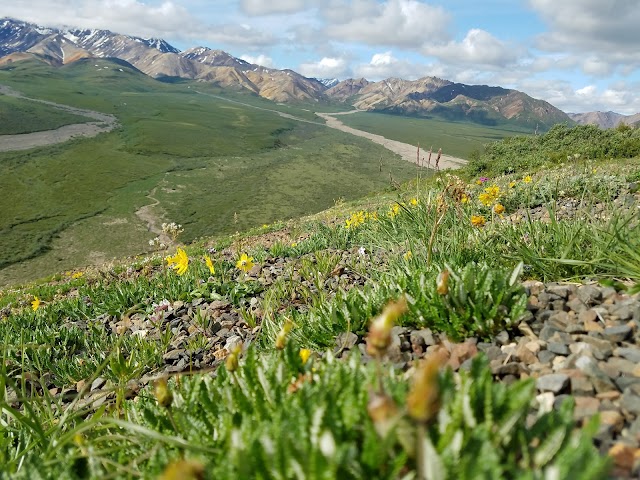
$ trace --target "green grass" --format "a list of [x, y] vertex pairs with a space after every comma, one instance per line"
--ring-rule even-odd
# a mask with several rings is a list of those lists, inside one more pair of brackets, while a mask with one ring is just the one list
[[[61, 275], [53, 282], [0, 293], [0, 337], [5, 339], [0, 379], [23, 399], [21, 411], [2, 396], [0, 406], [7, 433], [0, 442], [2, 471], [17, 478], [37, 475], [39, 471], [60, 477], [80, 472], [87, 478], [130, 475], [135, 470], [154, 477], [185, 456], [191, 463], [172, 466], [186, 476], [189, 468], [204, 469], [206, 478], [237, 478], [261, 472], [264, 478], [277, 478], [299, 468], [309, 478], [397, 478], [398, 471], [419, 471], [421, 455], [442, 466], [443, 478], [471, 478], [481, 468], [489, 478], [540, 478], [535, 472], [552, 468], [561, 478], [604, 478], [607, 462], [597, 455], [590, 439], [597, 424], [573, 434], [572, 405], [570, 400], [559, 411], [536, 415], [534, 426], [526, 422], [535, 385], [523, 380], [508, 387], [494, 383], [482, 358], [457, 382], [445, 371], [437, 379], [445, 413], [426, 426], [403, 413], [397, 419], [399, 428], [384, 435], [385, 419], [373, 418], [366, 412], [376, 394], [401, 410], [411, 395], [410, 387], [401, 374], [388, 367], [362, 366], [356, 357], [339, 362], [326, 353], [323, 359], [314, 354], [308, 365], [298, 355], [299, 346], [321, 352], [334, 347], [336, 334], [351, 331], [363, 335], [389, 300], [404, 294], [409, 298], [408, 312], [396, 320], [404, 326], [427, 327], [446, 333], [451, 340], [473, 335], [483, 338], [516, 324], [522, 318], [524, 291], [519, 282], [524, 277], [555, 281], [574, 278], [627, 279], [640, 285], [640, 225], [634, 212], [622, 212], [612, 200], [640, 175], [640, 159], [598, 164], [598, 172], [578, 164], [541, 172], [518, 172], [516, 175], [491, 179], [499, 188], [508, 213], [542, 204], [552, 210], [558, 195], [584, 200], [577, 218], [547, 222], [525, 220], [514, 225], [490, 213], [477, 199], [484, 187], [468, 176], [467, 181], [442, 175], [405, 184], [401, 190], [344, 203], [310, 218], [289, 223], [284, 232], [277, 225], [254, 233], [281, 233], [280, 242], [266, 248], [250, 234], [202, 240], [187, 248], [191, 261], [186, 275], [179, 276], [161, 266], [161, 255], [72, 279]], [[136, 400], [125, 400], [127, 382], [162, 368], [163, 356], [176, 334], [168, 329], [160, 338], [115, 335], [103, 327], [104, 316], [154, 315], [154, 302], [226, 299], [249, 321], [262, 325], [256, 343], [241, 357], [239, 370], [229, 373], [221, 369], [214, 378], [199, 374], [169, 381], [170, 401], [163, 390], [143, 389]], [[105, 408], [90, 416], [88, 407], [78, 407], [86, 391], [72, 405], [62, 403], [47, 390], [53, 385], [60, 389], [85, 379], [89, 385], [97, 375], [108, 380], [112, 395]], [[235, 269], [235, 258], [222, 251], [229, 244], [246, 251], [264, 266], [279, 257], [286, 264], [284, 275], [265, 288]], [[354, 289], [331, 273], [339, 263], [366, 280]], [[288, 319], [295, 324], [283, 351], [274, 350], [274, 340]], [[219, 253], [212, 254], [217, 273], [211, 276], [200, 257], [214, 245]], [[448, 292], [438, 292], [438, 274], [445, 268], [450, 272]], [[593, 202], [603, 202], [605, 219], [587, 214]], [[469, 221], [471, 215], [485, 215], [488, 224], [476, 229]], [[28, 307], [35, 294], [45, 303], [35, 313]], [[462, 204], [458, 193], [464, 190], [472, 201]], [[378, 213], [373, 216], [350, 216], [360, 210]], [[363, 218], [345, 229], [345, 218]], [[415, 447], [427, 437], [432, 447]], [[533, 175], [530, 184], [520, 180], [527, 173]], [[34, 396], [41, 380], [44, 393]], [[254, 298], [262, 311], [252, 310]]]
[[483, 149], [484, 144], [510, 136], [530, 133], [526, 129], [510, 126], [488, 127], [469, 122], [453, 122], [436, 119], [429, 119], [377, 113], [363, 113], [338, 116], [339, 120], [351, 127], [381, 135], [387, 138], [415, 145], [420, 144], [426, 161], [428, 148], [432, 147], [435, 153], [440, 147], [445, 154], [469, 160], [472, 152]]
[[[3, 175], [0, 181], [4, 202], [20, 197], [19, 203], [0, 210], [0, 283], [23, 281], [49, 275], [55, 272], [148, 250], [148, 240], [155, 236], [134, 213], [142, 206], [153, 203], [148, 192], [156, 191], [161, 204], [152, 210], [158, 221], [176, 221], [185, 225], [184, 239], [230, 232], [326, 209], [338, 198], [353, 199], [389, 185], [390, 174], [395, 181], [404, 181], [416, 174], [413, 167], [379, 146], [321, 126], [284, 118], [267, 109], [281, 110], [307, 120], [315, 117], [305, 104], [284, 107], [250, 95], [229, 94], [227, 100], [195, 92], [224, 93], [199, 83], [166, 84], [154, 80], [116, 61], [95, 60], [78, 62], [58, 69], [35, 62], [22, 62], [0, 70], [0, 82], [34, 97], [115, 114], [122, 126], [116, 131], [91, 139], [77, 140], [46, 148], [0, 154]], [[385, 168], [380, 172], [380, 158]]]
[[8, 135], [21, 134], [56, 129], [62, 126], [75, 123], [83, 123], [89, 121], [87, 117], [76, 115], [57, 109], [53, 107], [24, 99], [11, 97], [4, 95], [0, 95], [0, 135]]

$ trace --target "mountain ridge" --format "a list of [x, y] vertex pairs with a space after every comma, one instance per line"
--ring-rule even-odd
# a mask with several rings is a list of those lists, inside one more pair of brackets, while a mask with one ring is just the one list
[[275, 102], [291, 102], [302, 101], [347, 103], [359, 110], [415, 116], [440, 117], [449, 120], [464, 120], [490, 125], [513, 123], [532, 129], [547, 128], [556, 123], [574, 123], [569, 116], [544, 100], [535, 99], [522, 92], [497, 86], [468, 85], [428, 76], [415, 80], [390, 78], [375, 82], [363, 78], [345, 80], [308, 78], [290, 69], [279, 70], [250, 63], [221, 50], [200, 46], [181, 51], [162, 39], [137, 37], [115, 33], [108, 30], [73, 28], [58, 29], [45, 27], [13, 19], [0, 19], [0, 57], [12, 56], [0, 64], [10, 61], [19, 61], [27, 57], [15, 54], [26, 53], [58, 66], [89, 57], [115, 57], [126, 61], [147, 75], [157, 79], [180, 78], [212, 83], [224, 88], [240, 88]]

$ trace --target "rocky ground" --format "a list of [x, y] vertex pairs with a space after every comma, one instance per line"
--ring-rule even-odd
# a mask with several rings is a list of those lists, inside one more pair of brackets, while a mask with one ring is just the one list
[[[532, 401], [532, 412], [558, 409], [563, 401], [570, 396], [575, 400], [575, 418], [579, 426], [598, 413], [601, 427], [593, 441], [602, 454], [609, 454], [615, 462], [614, 478], [640, 478], [640, 293], [633, 294], [597, 283], [545, 283], [527, 280], [523, 285], [528, 296], [527, 313], [512, 330], [499, 332], [490, 342], [472, 337], [459, 344], [427, 328], [417, 329], [395, 326], [388, 360], [401, 369], [407, 369], [426, 354], [440, 349], [446, 352], [449, 366], [455, 371], [467, 369], [473, 357], [481, 353], [488, 357], [495, 381], [508, 383], [527, 378], [535, 379], [538, 394]], [[105, 315], [93, 320], [115, 335], [128, 334], [159, 340], [168, 326], [173, 338], [164, 355], [164, 368], [128, 385], [128, 396], [134, 396], [140, 388], [159, 376], [198, 370], [215, 370], [234, 346], [241, 342], [246, 346], [253, 343], [260, 331], [262, 296], [256, 293], [245, 306], [253, 313], [258, 325], [250, 325], [230, 302], [196, 299], [190, 302], [165, 302], [155, 305], [153, 314], [137, 313], [125, 318]], [[372, 267], [384, 260], [373, 254], [364, 255], [355, 248], [350, 251], [332, 251], [339, 259], [335, 269], [325, 278], [323, 288], [329, 293], [364, 285], [365, 279], [351, 268], [356, 257], [360, 268]], [[300, 258], [268, 258], [250, 271], [247, 277], [268, 287], [281, 277], [310, 289], [317, 287], [303, 279], [299, 272]], [[51, 388], [50, 393], [72, 399], [80, 392], [87, 392], [79, 405], [98, 406], [115, 400], [114, 386], [102, 378], [97, 378], [88, 386], [83, 381], [68, 389]], [[334, 352], [340, 356], [358, 352], [367, 360], [364, 336], [347, 331], [335, 339]], [[639, 195], [632, 184], [629, 192], [616, 200], [623, 209], [636, 209], [640, 203]], [[558, 201], [558, 216], [571, 216], [580, 208], [574, 199]], [[548, 221], [548, 210], [537, 207], [528, 213], [535, 219]], [[306, 308], [304, 300], [293, 293], [289, 303], [303, 312]], [[71, 319], [67, 323], [87, 329], [87, 320]], [[190, 342], [197, 333], [206, 343], [195, 346]], [[231, 260], [234, 252], [221, 252]], [[524, 212], [518, 211], [511, 221]]]
[[[628, 295], [613, 288], [596, 284], [550, 283], [528, 281], [523, 284], [528, 295], [528, 311], [517, 327], [510, 331], [502, 331], [490, 342], [471, 337], [462, 343], [455, 343], [428, 328], [414, 329], [398, 326], [393, 329], [394, 340], [387, 359], [399, 368], [406, 369], [425, 354], [444, 349], [448, 357], [448, 365], [455, 371], [468, 368], [473, 357], [482, 352], [488, 357], [496, 381], [509, 383], [523, 378], [535, 378], [538, 393], [532, 405], [532, 411], [557, 409], [570, 394], [575, 400], [575, 418], [580, 425], [596, 414], [600, 414], [601, 426], [594, 442], [602, 453], [612, 455], [616, 464], [616, 475], [620, 478], [636, 478], [640, 473], [640, 294]], [[96, 319], [114, 334], [124, 333], [159, 339], [164, 328], [169, 325], [174, 337], [164, 357], [165, 369], [129, 385], [131, 396], [143, 385], [161, 375], [216, 367], [236, 343], [251, 344], [261, 327], [250, 327], [229, 302], [196, 299], [189, 303], [179, 302], [157, 304], [154, 315], [135, 314], [124, 320], [106, 315]], [[367, 361], [364, 336], [347, 332], [336, 337], [335, 352], [342, 356], [358, 350]], [[278, 258], [253, 271], [253, 277], [267, 283], [288, 270], [290, 259]], [[93, 403], [96, 407], [113, 398], [111, 386], [101, 377], [93, 382], [82, 405]], [[343, 264], [326, 283], [328, 289], [358, 285], [365, 281]], [[194, 333], [205, 334], [208, 345], [191, 351], [189, 340]], [[195, 321], [194, 313], [200, 309], [210, 321], [205, 327]], [[59, 392], [71, 397], [86, 386], [81, 382], [76, 387]], [[259, 314], [260, 299], [257, 295], [250, 302]]]

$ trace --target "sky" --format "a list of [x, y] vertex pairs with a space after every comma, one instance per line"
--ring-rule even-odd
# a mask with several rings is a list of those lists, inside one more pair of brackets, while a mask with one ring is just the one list
[[12, 0], [0, 2], [0, 15], [54, 27], [69, 26], [107, 29], [124, 34], [162, 38], [182, 50], [197, 46], [221, 49], [253, 63], [280, 69], [289, 68], [309, 77], [346, 79], [363, 77], [375, 81], [390, 77], [409, 79], [434, 76], [461, 83], [495, 85], [520, 90], [536, 98], [546, 100], [566, 112], [607, 111], [629, 114], [640, 113], [640, 0], [224, 0]]

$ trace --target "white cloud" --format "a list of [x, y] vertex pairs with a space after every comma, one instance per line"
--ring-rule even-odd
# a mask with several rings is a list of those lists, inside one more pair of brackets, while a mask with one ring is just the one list
[[263, 66], [269, 68], [275, 68], [274, 62], [272, 58], [262, 54], [255, 56], [248, 55], [244, 54], [239, 58], [252, 64]]
[[553, 52], [562, 52], [569, 57], [580, 58], [585, 54], [590, 57], [582, 63], [582, 68], [585, 73], [595, 76], [604, 76], [610, 74], [614, 69], [619, 68], [628, 72], [640, 67], [640, 36], [637, 29], [640, 24], [640, 2], [636, 0], [528, 0], [531, 6], [549, 26], [550, 30], [538, 36], [537, 45], [540, 49]]
[[165, 1], [156, 6], [147, 4], [136, 0], [59, 0], [55, 1], [41, 0], [18, 0], [11, 2], [4, 2], [0, 9], [0, 16], [9, 16], [43, 25], [60, 27], [65, 26], [73, 26], [89, 28], [107, 29], [132, 35], [147, 36], [164, 36], [175, 35], [190, 29], [195, 24], [199, 24], [196, 18], [191, 15], [187, 9], [171, 1]]
[[445, 44], [427, 45], [421, 50], [427, 55], [434, 56], [449, 63], [470, 64], [503, 67], [515, 63], [524, 52], [519, 48], [507, 45], [486, 31], [479, 29], [471, 29], [461, 42], [452, 41]]
[[638, 85], [622, 82], [615, 83], [601, 89], [592, 84], [579, 88], [575, 88], [567, 81], [556, 79], [551, 80], [529, 79], [521, 82], [520, 87], [530, 95], [547, 101], [563, 111], [576, 113], [594, 111], [607, 111], [611, 110], [627, 115], [640, 112], [640, 95]]
[[301, 11], [311, 6], [316, 2], [308, 0], [271, 0], [267, 1], [261, 0], [240, 0], [240, 6], [243, 12], [249, 15], [257, 16], [286, 13], [293, 13]]
[[301, 64], [298, 69], [298, 72], [307, 77], [322, 78], [344, 78], [349, 70], [348, 64], [346, 60], [342, 58], [324, 57], [319, 62], [305, 63]]
[[197, 18], [184, 6], [172, 1], [166, 0], [158, 4], [151, 4], [136, 0], [18, 0], [11, 2], [3, 2], [0, 6], [0, 17], [8, 16], [50, 27], [72, 27], [106, 29], [119, 33], [147, 37], [154, 37], [178, 39], [200, 39], [220, 43], [247, 46], [262, 46], [272, 44], [276, 41], [274, 35], [248, 26], [231, 23], [215, 25], [207, 25]]
[[389, 0], [380, 4], [374, 0], [359, 0], [348, 4], [341, 2], [332, 2], [322, 11], [329, 22], [326, 28], [326, 32], [329, 38], [341, 41], [361, 42], [368, 45], [376, 45], [399, 46], [407, 48], [418, 48], [424, 44], [435, 40], [440, 41], [448, 39], [447, 27], [451, 17], [442, 7], [435, 7], [416, 0]]

